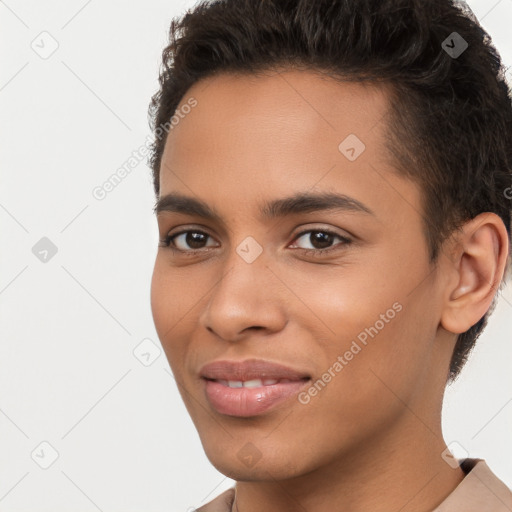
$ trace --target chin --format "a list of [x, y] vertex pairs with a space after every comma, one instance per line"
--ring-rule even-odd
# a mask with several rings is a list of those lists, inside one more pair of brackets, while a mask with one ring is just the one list
[[299, 456], [297, 461], [293, 461], [290, 456], [279, 452], [273, 447], [262, 447], [259, 451], [250, 441], [239, 443], [232, 442], [229, 447], [215, 444], [211, 447], [203, 445], [207, 457], [210, 462], [219, 472], [236, 481], [261, 481], [284, 480], [300, 476], [308, 471], [305, 460]]

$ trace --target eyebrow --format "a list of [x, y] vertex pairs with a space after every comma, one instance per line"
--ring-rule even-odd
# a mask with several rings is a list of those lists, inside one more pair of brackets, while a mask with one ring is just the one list
[[[325, 193], [297, 193], [288, 197], [268, 201], [260, 205], [259, 212], [262, 219], [270, 220], [287, 216], [320, 211], [344, 211], [360, 213], [376, 216], [373, 211], [355, 198], [342, 194], [323, 192]], [[219, 213], [204, 202], [195, 198], [177, 193], [170, 193], [159, 198], [153, 210], [157, 215], [163, 212], [174, 212], [192, 216], [197, 216], [212, 221], [223, 222]]]

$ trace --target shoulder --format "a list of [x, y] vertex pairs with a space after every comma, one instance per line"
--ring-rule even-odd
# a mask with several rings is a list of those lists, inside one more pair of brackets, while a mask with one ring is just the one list
[[214, 499], [201, 507], [197, 509], [197, 512], [231, 512], [232, 507], [235, 495], [235, 488], [230, 488], [222, 493]]

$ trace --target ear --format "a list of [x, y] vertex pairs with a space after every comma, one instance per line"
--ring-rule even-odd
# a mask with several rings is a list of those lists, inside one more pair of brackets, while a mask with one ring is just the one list
[[499, 287], [505, 271], [509, 249], [509, 237], [502, 219], [494, 213], [485, 212], [465, 223], [452, 240], [452, 244], [448, 261], [450, 279], [446, 288], [446, 298], [441, 317], [441, 325], [450, 332], [459, 334], [466, 331], [480, 320], [487, 312]]

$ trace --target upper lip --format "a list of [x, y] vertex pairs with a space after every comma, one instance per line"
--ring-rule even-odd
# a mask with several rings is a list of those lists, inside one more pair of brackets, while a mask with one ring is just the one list
[[221, 360], [208, 363], [203, 366], [200, 371], [201, 377], [214, 380], [240, 381], [244, 382], [249, 380], [260, 379], [284, 379], [295, 380], [310, 379], [309, 375], [305, 372], [275, 363], [259, 359], [249, 359], [251, 360], [239, 361]]

